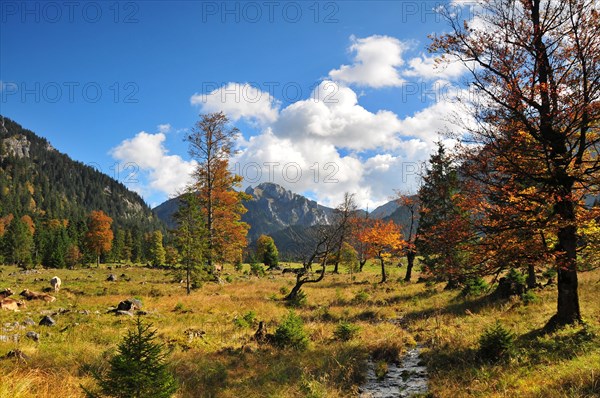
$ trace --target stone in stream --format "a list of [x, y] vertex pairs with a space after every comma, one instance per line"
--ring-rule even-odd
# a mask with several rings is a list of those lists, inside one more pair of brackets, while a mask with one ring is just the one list
[[428, 377], [426, 367], [421, 364], [419, 356], [421, 347], [417, 346], [406, 353], [399, 366], [392, 364], [388, 364], [388, 372], [383, 380], [378, 380], [375, 371], [375, 364], [369, 361], [369, 368], [367, 374], [367, 382], [360, 389], [360, 398], [399, 398], [410, 397], [415, 394], [425, 394], [428, 390]]

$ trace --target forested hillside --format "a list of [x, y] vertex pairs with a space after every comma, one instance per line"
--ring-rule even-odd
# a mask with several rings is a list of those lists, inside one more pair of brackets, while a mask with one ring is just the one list
[[[142, 245], [143, 235], [151, 231], [164, 228], [162, 222], [156, 217], [138, 194], [128, 190], [123, 184], [89, 166], [74, 160], [53, 148], [47, 140], [24, 128], [12, 120], [2, 117], [0, 124], [0, 234], [3, 238], [2, 253], [7, 260], [15, 260], [10, 245], [22, 246], [19, 237], [10, 235], [11, 230], [19, 229], [12, 220], [19, 220], [29, 225], [33, 240], [31, 261], [45, 265], [65, 266], [64, 255], [50, 253], [50, 247], [56, 247], [66, 253], [72, 243], [85, 255], [83, 238], [87, 230], [88, 217], [92, 211], [102, 211], [112, 219], [112, 230], [118, 240], [129, 241], [133, 258], [142, 259]], [[44, 246], [48, 247], [48, 258], [44, 258]], [[50, 261], [51, 256], [62, 258], [58, 261]], [[120, 259], [121, 253], [115, 256]]]

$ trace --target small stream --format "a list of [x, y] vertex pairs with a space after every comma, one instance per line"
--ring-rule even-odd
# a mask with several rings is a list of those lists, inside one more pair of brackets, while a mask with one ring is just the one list
[[416, 347], [409, 350], [402, 359], [399, 365], [393, 364], [388, 364], [388, 372], [383, 380], [378, 380], [375, 371], [376, 363], [369, 361], [369, 368], [367, 374], [367, 382], [360, 389], [360, 398], [394, 398], [398, 397], [405, 398], [411, 397], [415, 394], [425, 394], [428, 390], [428, 376], [426, 367], [422, 365], [420, 357], [421, 348], [418, 344]]

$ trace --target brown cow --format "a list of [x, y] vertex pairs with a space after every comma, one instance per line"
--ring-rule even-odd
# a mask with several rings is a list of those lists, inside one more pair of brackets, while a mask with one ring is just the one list
[[18, 311], [21, 306], [25, 307], [25, 305], [23, 301], [22, 300], [18, 301], [15, 300], [10, 298], [5, 298], [1, 300], [0, 301], [0, 308], [6, 310]]
[[24, 297], [28, 300], [42, 300], [48, 302], [52, 302], [56, 300], [56, 298], [48, 294], [35, 292], [25, 289], [19, 295]]
[[0, 291], [0, 300], [10, 296], [14, 294], [14, 292], [9, 288], [3, 289], [5, 290]]

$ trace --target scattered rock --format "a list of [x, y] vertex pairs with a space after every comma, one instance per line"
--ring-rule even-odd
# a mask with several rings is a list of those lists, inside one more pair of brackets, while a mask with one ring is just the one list
[[47, 315], [43, 317], [39, 323], [39, 325], [44, 326], [54, 326], [56, 323], [56, 321], [51, 317]]
[[2, 358], [7, 359], [15, 359], [19, 361], [23, 361], [25, 362], [31, 358], [19, 349], [15, 349], [10, 351]]
[[111, 274], [107, 277], [106, 281], [113, 282], [115, 282], [117, 279], [115, 275], [113, 274]]
[[140, 310], [142, 307], [142, 303], [140, 300], [131, 298], [120, 302], [118, 305], [116, 310], [127, 311], [131, 311]]
[[40, 336], [37, 332], [32, 331], [28, 331], [26, 334], [26, 337], [36, 342], [39, 342]]
[[20, 337], [18, 334], [13, 334], [15, 335], [0, 335], [0, 342], [18, 342]]
[[27, 318], [21, 323], [25, 326], [32, 326], [36, 325], [35, 321], [34, 320], [30, 318]]
[[126, 315], [132, 317], [135, 315], [130, 311], [120, 310], [116, 310], [115, 313], [117, 315]]
[[80, 310], [79, 313], [83, 315], [90, 315], [90, 311], [88, 310]]
[[194, 339], [199, 338], [203, 338], [203, 337], [206, 333], [205, 331], [197, 329], [191, 328], [187, 328], [184, 332], [188, 337], [188, 342], [192, 342]]

